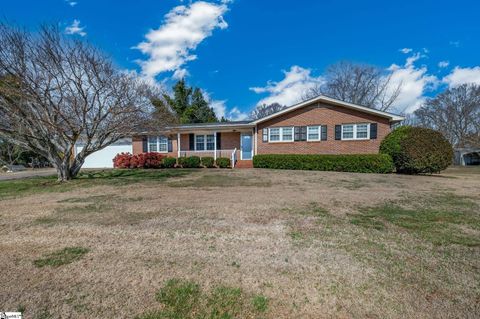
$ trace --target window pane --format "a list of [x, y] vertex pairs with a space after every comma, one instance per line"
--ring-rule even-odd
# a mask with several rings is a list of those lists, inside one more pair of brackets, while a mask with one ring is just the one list
[[293, 130], [290, 126], [289, 128], [283, 128], [282, 131], [282, 140], [285, 141], [292, 141], [293, 139]]
[[159, 152], [167, 152], [168, 150], [168, 138], [164, 136], [160, 136], [162, 137], [159, 137]]
[[214, 139], [215, 141], [214, 135], [207, 135], [207, 150], [214, 150], [215, 146]]
[[157, 137], [150, 137], [148, 138], [149, 150], [151, 152], [155, 152], [159, 151], [157, 149]]
[[356, 138], [360, 139], [363, 138], [367, 138], [368, 136], [368, 125], [366, 124], [357, 124], [357, 131]]
[[203, 135], [196, 135], [196, 150], [204, 150], [204, 146], [205, 136]]
[[269, 139], [271, 141], [279, 141], [280, 139], [280, 129], [278, 128], [270, 128], [269, 131], [270, 136]]
[[308, 127], [308, 140], [319, 140], [319, 126], [315, 126], [313, 127]]
[[352, 139], [354, 137], [353, 134], [353, 125], [343, 125], [342, 128], [342, 138], [345, 139]]

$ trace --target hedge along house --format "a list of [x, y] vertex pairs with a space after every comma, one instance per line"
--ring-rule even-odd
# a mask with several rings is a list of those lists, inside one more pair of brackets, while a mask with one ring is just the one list
[[159, 152], [174, 157], [197, 156], [201, 157], [210, 156], [215, 158], [222, 157], [229, 157], [232, 161], [232, 166], [243, 167], [250, 167], [253, 156], [257, 154], [373, 154], [378, 153], [380, 144], [383, 139], [391, 130], [393, 126], [405, 119], [401, 116], [345, 102], [325, 96], [318, 97], [299, 103], [263, 118], [249, 121], [189, 124], [167, 127], [156, 132], [143, 132], [132, 138], [132, 149], [134, 154], [145, 152]]

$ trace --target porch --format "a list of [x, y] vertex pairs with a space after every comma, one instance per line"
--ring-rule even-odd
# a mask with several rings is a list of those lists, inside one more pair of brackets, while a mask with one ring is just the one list
[[253, 129], [207, 130], [191, 129], [193, 130], [184, 130], [176, 133], [177, 157], [186, 157], [190, 156], [207, 157], [212, 157], [216, 160], [218, 158], [229, 158], [233, 169], [241, 160], [243, 167], [246, 160], [251, 162], [254, 154], [254, 136]]

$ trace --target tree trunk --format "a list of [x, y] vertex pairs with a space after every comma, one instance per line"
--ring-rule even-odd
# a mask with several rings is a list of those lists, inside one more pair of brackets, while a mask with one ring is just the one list
[[82, 165], [79, 162], [75, 161], [72, 163], [66, 163], [56, 164], [54, 165], [57, 171], [57, 180], [60, 182], [65, 182], [74, 179], [78, 174]]
[[69, 166], [70, 165], [59, 164], [61, 165], [55, 165], [55, 167], [57, 171], [57, 180], [60, 182], [65, 182], [70, 180], [74, 177], [71, 174], [71, 170]]

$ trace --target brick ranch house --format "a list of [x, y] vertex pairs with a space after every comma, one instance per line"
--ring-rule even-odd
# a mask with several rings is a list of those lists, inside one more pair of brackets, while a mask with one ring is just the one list
[[320, 96], [291, 106], [261, 119], [246, 121], [188, 124], [167, 127], [154, 132], [141, 132], [91, 155], [86, 161], [84, 167], [112, 167], [112, 157], [121, 152], [130, 152], [134, 154], [145, 152], [159, 152], [171, 157], [199, 156], [226, 157], [232, 159], [233, 166], [251, 166], [252, 157], [257, 154], [365, 154], [378, 153], [380, 144], [383, 139], [395, 125], [402, 121], [405, 117], [345, 102], [325, 96]]

